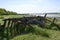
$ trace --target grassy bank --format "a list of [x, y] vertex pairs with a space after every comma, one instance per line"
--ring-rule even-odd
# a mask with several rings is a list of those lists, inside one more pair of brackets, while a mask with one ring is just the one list
[[[60, 40], [60, 29], [59, 31], [58, 26], [53, 25], [53, 27], [52, 25], [50, 30], [49, 28], [51, 23], [47, 21], [45, 24], [47, 25], [43, 26], [46, 28], [41, 28], [40, 26], [36, 25], [31, 25], [32, 27], [33, 28], [29, 27], [30, 28], [27, 27], [25, 31], [28, 33], [22, 33], [10, 39], [13, 40]], [[3, 24], [3, 21], [2, 20], [6, 18], [20, 18], [24, 16], [30, 16], [28, 15], [1, 15], [0, 18], [0, 23]], [[60, 24], [60, 20], [55, 20], [55, 23], [59, 25]], [[54, 19], [49, 18], [48, 19], [52, 21]]]

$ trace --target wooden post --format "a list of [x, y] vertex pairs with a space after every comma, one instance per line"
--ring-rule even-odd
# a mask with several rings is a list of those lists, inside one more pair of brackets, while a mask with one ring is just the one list
[[7, 40], [9, 40], [9, 30], [10, 20], [8, 20], [7, 31]]
[[16, 36], [16, 24], [14, 22], [14, 36]]
[[51, 23], [52, 24], [54, 24], [54, 22], [56, 19], [55, 17]]
[[45, 14], [44, 19], [46, 19], [47, 14]]
[[20, 30], [21, 26], [20, 28], [21, 24], [21, 23], [18, 22], [17, 24], [17, 28], [16, 26], [17, 30], [16, 28], [17, 34], [21, 34], [20, 33], [21, 28]]
[[12, 22], [10, 28], [11, 37], [13, 34], [12, 35], [13, 29], [12, 30], [13, 26], [13, 21], [10, 22]]
[[45, 26], [46, 18], [47, 14], [46, 13], [43, 20], [44, 24], [43, 26]]
[[54, 22], [56, 18], [55, 17], [51, 23], [50, 28], [50, 30], [52, 26], [53, 28]]
[[4, 40], [4, 31], [6, 23], [6, 20], [4, 20], [4, 23], [2, 27], [2, 36], [1, 40]]
[[19, 32], [19, 30], [18, 26], [19, 27], [18, 23], [19, 24], [17, 21], [16, 26], [16, 34], [19, 34], [18, 30]]
[[14, 36], [16, 36], [16, 18], [14, 21], [14, 27], [13, 25], [14, 31]]

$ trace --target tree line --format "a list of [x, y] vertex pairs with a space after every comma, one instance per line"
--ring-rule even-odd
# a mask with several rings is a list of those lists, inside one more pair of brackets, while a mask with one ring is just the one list
[[3, 8], [0, 8], [0, 15], [16, 15], [18, 13], [11, 11], [9, 11]]

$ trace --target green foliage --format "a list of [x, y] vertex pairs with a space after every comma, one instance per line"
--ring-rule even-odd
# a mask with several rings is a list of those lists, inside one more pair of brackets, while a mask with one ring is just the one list
[[46, 29], [43, 29], [39, 27], [36, 25], [34, 27], [35, 32], [34, 33], [38, 35], [43, 35], [41, 36], [49, 37], [50, 34], [48, 33]]
[[8, 11], [2, 8], [0, 8], [0, 15], [14, 15], [18, 13], [12, 11]]
[[47, 37], [49, 37], [50, 34], [47, 32], [47, 30], [41, 28], [36, 25], [29, 25], [31, 26], [27, 26], [25, 29], [25, 32], [28, 33], [32, 33], [37, 35], [41, 35]]
[[35, 31], [33, 27], [30, 25], [31, 26], [27, 26], [25, 29], [26, 32], [28, 33], [32, 32], [33, 33]]
[[49, 32], [48, 34], [47, 30], [41, 28], [36, 25], [30, 25], [32, 24], [28, 25], [25, 25], [21, 24], [23, 25], [19, 24], [16, 26], [20, 27], [19, 30], [20, 28], [20, 32], [21, 34], [26, 33], [32, 33], [37, 35], [41, 35], [47, 37], [49, 37]]

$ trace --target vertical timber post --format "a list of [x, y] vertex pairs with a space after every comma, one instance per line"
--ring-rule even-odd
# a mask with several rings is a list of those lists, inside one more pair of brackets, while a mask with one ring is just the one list
[[54, 24], [54, 22], [56, 19], [55, 17], [51, 23], [52, 24]]
[[48, 14], [45, 14], [44, 19], [45, 20], [47, 15]]
[[10, 20], [8, 20], [7, 31], [7, 40], [9, 40], [9, 30]]
[[54, 18], [51, 23], [50, 26], [50, 30], [51, 28], [54, 24], [54, 22], [56, 18]]
[[43, 21], [44, 21], [44, 25], [45, 27], [46, 18], [47, 14], [45, 14]]
[[4, 21], [4, 23], [2, 27], [2, 36], [1, 40], [4, 40], [4, 31], [6, 23], [6, 20], [2, 20]]
[[13, 35], [12, 32], [14, 31], [12, 29], [13, 25], [13, 21], [11, 19], [12, 22], [10, 27], [10, 31], [11, 37]]
[[14, 36], [16, 36], [16, 19], [14, 19], [15, 23], [14, 21]]

